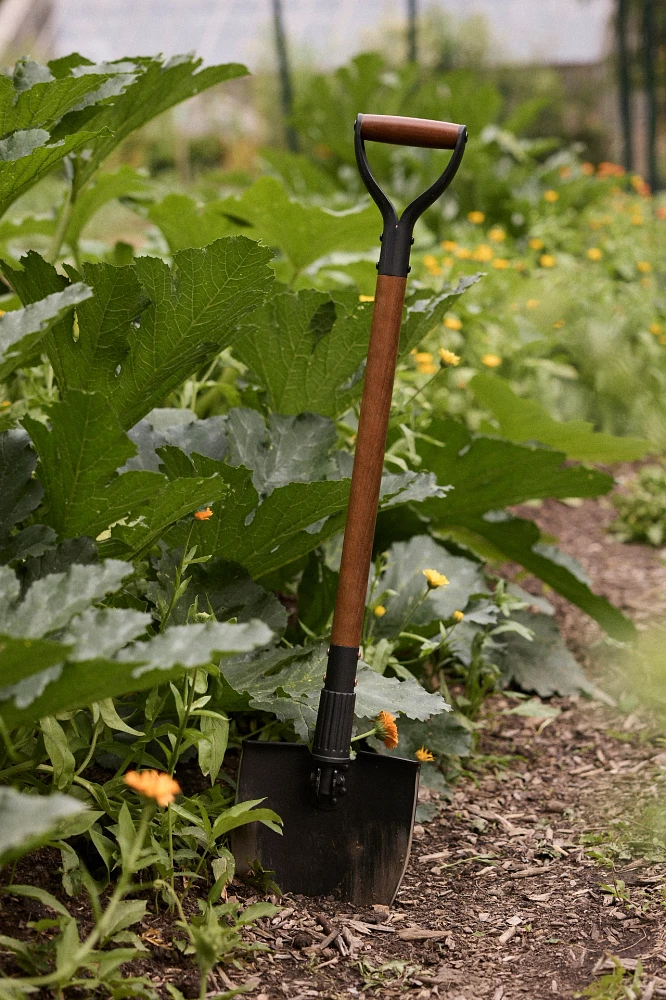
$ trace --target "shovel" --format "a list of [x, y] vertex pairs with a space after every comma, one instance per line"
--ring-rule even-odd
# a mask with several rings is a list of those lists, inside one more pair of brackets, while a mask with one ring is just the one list
[[[311, 751], [306, 745], [248, 740], [244, 742], [237, 788], [237, 800], [260, 799], [281, 816], [285, 827], [282, 837], [258, 822], [235, 830], [232, 848], [241, 868], [255, 860], [272, 873], [283, 891], [308, 896], [326, 896], [360, 905], [392, 904], [408, 863], [417, 797], [419, 762], [361, 751], [351, 760], [350, 748], [354, 714], [356, 674], [390, 410], [413, 229], [418, 218], [447, 189], [461, 162], [467, 137], [465, 126], [432, 120], [359, 114], [355, 124], [355, 153], [361, 176], [384, 220], [373, 314], [330, 647]], [[372, 174], [366, 157], [365, 140], [453, 150], [449, 164], [439, 178], [407, 207], [400, 218]]]

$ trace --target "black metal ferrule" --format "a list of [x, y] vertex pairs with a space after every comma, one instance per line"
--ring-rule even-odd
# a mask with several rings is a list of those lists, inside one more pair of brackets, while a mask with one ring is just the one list
[[451, 183], [460, 165], [467, 140], [467, 129], [462, 124], [459, 128], [458, 138], [450, 160], [440, 177], [424, 192], [408, 205], [399, 219], [396, 209], [377, 183], [370, 169], [360, 128], [363, 115], [358, 114], [355, 124], [355, 151], [358, 168], [367, 189], [381, 212], [384, 224], [381, 240], [381, 250], [377, 269], [379, 274], [407, 277], [410, 268], [409, 261], [415, 223], [422, 214], [435, 202]]
[[323, 689], [321, 693], [312, 752], [312, 756], [319, 762], [333, 764], [348, 763], [350, 759], [350, 747], [353, 724], [355, 700], [355, 683], [359, 649], [354, 647], [331, 645], [329, 650], [326, 675]]

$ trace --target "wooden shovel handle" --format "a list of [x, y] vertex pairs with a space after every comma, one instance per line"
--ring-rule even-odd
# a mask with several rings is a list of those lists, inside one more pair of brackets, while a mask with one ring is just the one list
[[377, 279], [375, 298], [350, 493], [331, 639], [332, 645], [357, 648], [360, 644], [382, 473], [406, 285], [406, 277], [380, 274]]
[[360, 125], [360, 135], [363, 140], [441, 149], [454, 149], [460, 132], [460, 125], [436, 120], [385, 115], [363, 114]]

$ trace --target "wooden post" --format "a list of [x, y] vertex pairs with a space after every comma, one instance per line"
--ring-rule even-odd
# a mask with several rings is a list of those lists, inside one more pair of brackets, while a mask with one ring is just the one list
[[285, 121], [285, 136], [288, 149], [293, 152], [298, 151], [298, 141], [296, 133], [291, 123], [291, 119], [293, 108], [293, 92], [284, 26], [282, 14], [281, 0], [272, 0], [275, 38], [280, 84], [281, 105]]
[[619, 102], [621, 126], [623, 142], [623, 164], [626, 170], [631, 170], [633, 165], [632, 123], [631, 106], [630, 63], [628, 44], [629, 0], [617, 0], [616, 20]]

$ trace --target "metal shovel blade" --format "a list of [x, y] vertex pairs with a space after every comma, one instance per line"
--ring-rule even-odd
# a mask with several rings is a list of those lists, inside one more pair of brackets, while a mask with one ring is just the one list
[[350, 763], [346, 781], [347, 790], [333, 809], [318, 808], [311, 785], [313, 759], [306, 745], [248, 741], [244, 742], [237, 791], [237, 801], [266, 797], [261, 806], [274, 809], [284, 822], [282, 837], [258, 822], [234, 830], [232, 847], [240, 872], [257, 860], [265, 870], [275, 871], [275, 880], [283, 891], [310, 896], [329, 896], [359, 905], [392, 904], [408, 863], [417, 798], [419, 763], [415, 761], [362, 752]]

